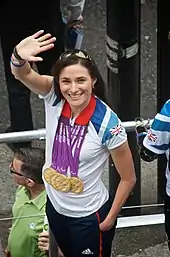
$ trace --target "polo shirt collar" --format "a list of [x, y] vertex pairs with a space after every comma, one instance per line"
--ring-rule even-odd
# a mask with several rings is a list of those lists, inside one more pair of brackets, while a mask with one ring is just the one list
[[[93, 114], [96, 106], [96, 99], [94, 95], [92, 95], [89, 103], [85, 108], [79, 115], [76, 119], [75, 122], [76, 124], [83, 125], [87, 125]], [[67, 101], [65, 101], [64, 106], [62, 111], [62, 115], [68, 118], [71, 118], [71, 110], [70, 106]]]
[[25, 190], [24, 189], [26, 196], [27, 194], [28, 200], [27, 199], [26, 203], [31, 203], [35, 206], [36, 206], [37, 209], [41, 210], [44, 206], [46, 203], [46, 193], [45, 188], [36, 198], [32, 199], [29, 199], [30, 194], [28, 189], [26, 187]]

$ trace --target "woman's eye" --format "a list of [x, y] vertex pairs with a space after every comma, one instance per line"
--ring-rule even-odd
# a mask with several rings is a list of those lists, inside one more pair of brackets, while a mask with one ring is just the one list
[[78, 79], [78, 81], [77, 79], [78, 83], [84, 83], [85, 81], [85, 79]]
[[61, 82], [64, 84], [69, 84], [71, 82], [67, 80], [65, 80]]

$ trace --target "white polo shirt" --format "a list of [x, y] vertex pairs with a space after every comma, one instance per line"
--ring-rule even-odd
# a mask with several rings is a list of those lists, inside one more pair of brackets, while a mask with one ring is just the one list
[[[63, 192], [56, 190], [44, 180], [45, 185], [49, 199], [58, 213], [72, 217], [80, 217], [87, 216], [95, 212], [102, 207], [102, 206], [108, 199], [109, 195], [107, 190], [101, 179], [101, 177], [104, 167], [109, 156], [109, 150], [117, 147], [124, 143], [127, 139], [127, 136], [125, 130], [121, 125], [120, 121], [115, 113], [104, 103], [96, 97], [96, 104], [95, 109], [88, 126], [88, 131], [85, 137], [80, 153], [78, 175], [84, 184], [84, 189], [82, 193], [78, 194], [70, 192]], [[44, 97], [46, 116], [46, 161], [43, 170], [51, 166], [52, 158], [52, 152], [53, 142], [59, 118], [61, 114], [64, 103], [64, 100], [57, 99], [53, 87], [50, 92]]]

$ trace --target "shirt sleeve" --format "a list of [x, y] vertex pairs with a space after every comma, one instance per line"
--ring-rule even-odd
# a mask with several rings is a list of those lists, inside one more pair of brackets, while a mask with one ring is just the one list
[[149, 130], [147, 135], [144, 139], [143, 143], [146, 148], [153, 152], [157, 154], [162, 154], [166, 152], [169, 149], [170, 145], [170, 100], [168, 100], [165, 104], [160, 112], [155, 117], [150, 130]]
[[[125, 129], [122, 125], [121, 121], [120, 120], [117, 116], [113, 111], [110, 111], [110, 116], [107, 123], [106, 124], [105, 128], [104, 126], [104, 131], [102, 139], [102, 144], [107, 147], [108, 151], [109, 150], [113, 149], [121, 145], [126, 141], [127, 141], [127, 135]], [[103, 123], [102, 126], [104, 125]]]
[[54, 81], [50, 90], [45, 96], [39, 95], [39, 98], [44, 100], [45, 102], [46, 103], [53, 106], [57, 105], [58, 101], [59, 103], [61, 99], [56, 95], [54, 88]]

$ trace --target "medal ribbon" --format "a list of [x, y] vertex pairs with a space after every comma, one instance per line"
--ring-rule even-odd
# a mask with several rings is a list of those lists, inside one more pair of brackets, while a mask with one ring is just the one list
[[96, 100], [94, 96], [92, 96], [90, 101], [88, 105], [76, 119], [74, 126], [72, 129], [69, 120], [71, 116], [71, 110], [69, 104], [65, 102], [62, 113], [60, 117], [53, 144], [52, 159], [52, 168], [61, 174], [66, 175], [69, 167], [71, 175], [77, 177], [78, 175], [79, 157], [83, 142], [86, 134], [89, 121], [94, 112], [96, 104]]
[[69, 164], [71, 176], [77, 177], [78, 175], [79, 158], [81, 149], [85, 136], [87, 132], [87, 126], [77, 125], [78, 128], [77, 132], [77, 136], [74, 141], [72, 140], [71, 139], [71, 128], [69, 123], [67, 123], [65, 127], [66, 131], [67, 145], [69, 160]]

